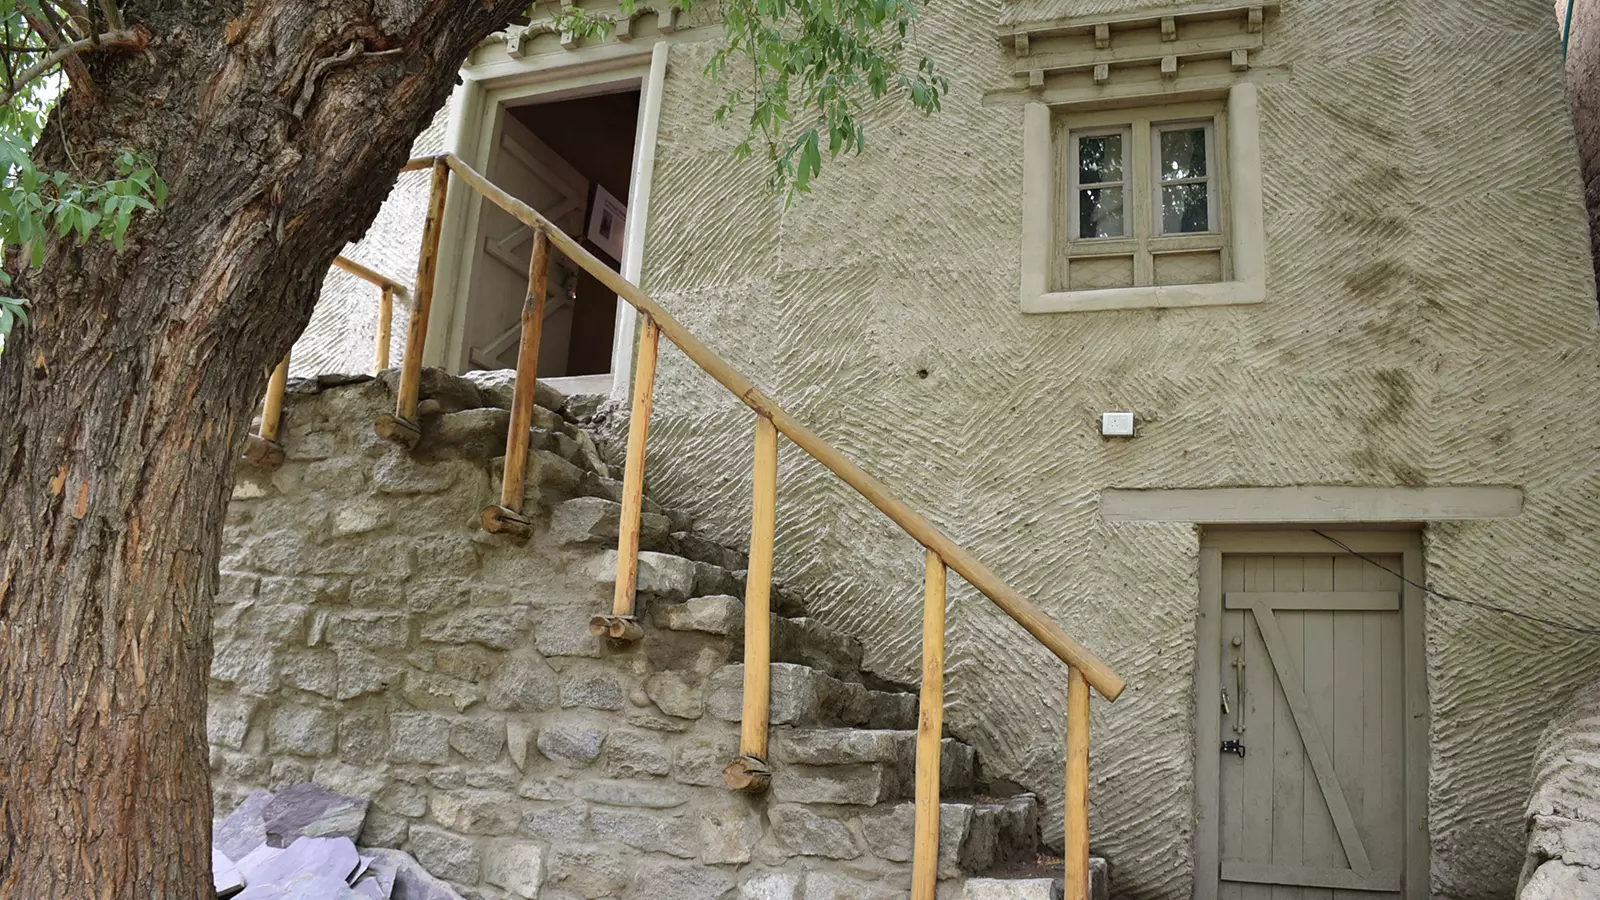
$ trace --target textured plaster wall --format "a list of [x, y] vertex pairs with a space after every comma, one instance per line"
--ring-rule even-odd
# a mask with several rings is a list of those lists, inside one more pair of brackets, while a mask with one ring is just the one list
[[[1577, 139], [1586, 200], [1588, 206], [1592, 247], [1600, 248], [1600, 8], [1580, 2], [1571, 7], [1570, 35], [1568, 39], [1565, 66], [1572, 112]], [[1565, 27], [1569, 4], [1566, 0], [1557, 0], [1554, 11], [1559, 27]]]
[[[313, 318], [291, 351], [291, 373], [297, 377], [325, 373], [368, 373], [373, 371], [381, 293], [377, 287], [335, 268], [329, 270]], [[428, 207], [430, 172], [402, 173], [366, 235], [343, 251], [347, 257], [410, 287], [414, 282], [419, 248]], [[412, 157], [436, 154], [444, 150], [448, 109], [442, 109], [413, 145]], [[391, 365], [398, 365], [403, 355], [409, 298], [396, 298], [391, 328]]]
[[[700, 82], [703, 48], [674, 47], [662, 114], [645, 269], [646, 288], [717, 351], [1009, 579], [1130, 678], [1124, 700], [1094, 705], [1093, 845], [1119, 863], [1118, 889], [1134, 897], [1186, 897], [1192, 860], [1192, 676], [1197, 554], [1193, 528], [1104, 524], [1095, 510], [1101, 488], [1299, 484], [1514, 484], [1526, 490], [1526, 511], [1516, 520], [1428, 528], [1428, 580], [1442, 591], [1538, 613], [1594, 621], [1600, 515], [1600, 372], [1582, 189], [1561, 75], [1559, 41], [1547, 1], [1286, 2], [1268, 38], [1290, 78], [1260, 87], [1269, 300], [1261, 307], [1023, 317], [1018, 311], [1022, 109], [985, 92], [1011, 86], [994, 21], [1156, 4], [1030, 0], [1025, 14], [996, 3], [956, 0], [928, 5], [916, 39], [952, 75], [953, 93], [931, 121], [889, 106], [871, 120], [869, 152], [834, 167], [793, 207], [755, 196], [760, 173], [728, 159], [735, 135], [709, 124], [717, 96]], [[1535, 740], [1553, 711], [1600, 663], [1600, 642], [1438, 600], [1427, 614], [1433, 896], [1499, 898], [1514, 890], [1522, 853], [1521, 815]], [[784, 451], [778, 571], [809, 586], [824, 619], [860, 635], [880, 672], [909, 678], [917, 662], [921, 553], [819, 467]], [[989, 768], [1059, 798], [1064, 670], [966, 586], [955, 587], [950, 622], [950, 727], [979, 746]], [[677, 353], [664, 354], [652, 434], [651, 489], [738, 534], [747, 519], [750, 419]], [[1145, 422], [1138, 440], [1107, 444], [1095, 434], [1099, 411], [1132, 408]]]

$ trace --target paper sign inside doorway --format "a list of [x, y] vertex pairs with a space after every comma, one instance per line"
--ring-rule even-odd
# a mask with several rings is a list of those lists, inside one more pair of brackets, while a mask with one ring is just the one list
[[591, 207], [587, 233], [588, 240], [616, 261], [622, 259], [627, 206], [600, 186], [596, 184], [594, 201]]

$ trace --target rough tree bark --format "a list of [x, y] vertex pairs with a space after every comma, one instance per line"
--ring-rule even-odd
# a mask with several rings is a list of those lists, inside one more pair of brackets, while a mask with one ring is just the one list
[[0, 898], [209, 898], [210, 793], [205, 725], [212, 601], [232, 466], [272, 365], [305, 326], [332, 256], [371, 223], [415, 137], [448, 98], [459, 65], [474, 44], [507, 21], [528, 0], [127, 0], [124, 16], [153, 34], [145, 54], [98, 53], [86, 59], [100, 95], [96, 104], [61, 111], [37, 151], [43, 163], [104, 178], [118, 147], [147, 152], [171, 186], [163, 213], [136, 219], [124, 254], [102, 244], [53, 243], [42, 266], [21, 275], [20, 290], [33, 301], [33, 325], [12, 337], [0, 359]]

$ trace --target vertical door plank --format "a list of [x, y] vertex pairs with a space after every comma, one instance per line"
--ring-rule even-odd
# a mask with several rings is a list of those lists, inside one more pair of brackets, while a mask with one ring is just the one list
[[[1243, 805], [1243, 762], [1231, 754], [1220, 757], [1219, 856], [1223, 859], [1244, 859]], [[1228, 690], [1233, 713], [1224, 717], [1220, 739], [1229, 740], [1238, 738], [1233, 729], [1236, 718], [1244, 708], [1237, 689], [1238, 683], [1232, 663], [1236, 652], [1231, 641], [1237, 637], [1242, 644], [1236, 653], [1243, 657], [1247, 613], [1240, 611], [1228, 611], [1224, 615], [1221, 675], [1224, 687]], [[1222, 591], [1244, 591], [1244, 558], [1236, 555], [1224, 555], [1223, 561]], [[1224, 883], [1219, 886], [1219, 900], [1242, 900], [1242, 887], [1236, 883]]]
[[[1333, 613], [1324, 611], [1306, 611], [1303, 620], [1302, 657], [1299, 664], [1310, 715], [1315, 721], [1326, 744], [1325, 748], [1331, 758], [1333, 735]], [[1347, 863], [1334, 822], [1328, 799], [1315, 772], [1308, 770], [1304, 781], [1306, 864], [1326, 868], [1344, 868]], [[1306, 900], [1331, 900], [1331, 889], [1306, 889]], [[1336, 575], [1331, 590], [1349, 589], [1340, 584]]]
[[[1258, 755], [1240, 761], [1243, 778], [1243, 852], [1240, 857], [1244, 862], [1271, 863], [1272, 839], [1276, 824], [1273, 819], [1273, 781], [1271, 749], [1278, 724], [1275, 720], [1275, 680], [1267, 651], [1253, 617], [1246, 617], [1244, 650], [1246, 702], [1246, 732], [1238, 737], [1248, 747], [1255, 746]], [[1264, 556], [1245, 557], [1244, 591], [1271, 591], [1273, 558]], [[1272, 887], [1265, 885], [1243, 885], [1240, 900], [1274, 900]]]
[[[1364, 702], [1363, 649], [1362, 613], [1333, 613], [1333, 725], [1331, 734], [1334, 769], [1345, 793], [1357, 830], [1367, 848], [1373, 848], [1374, 835], [1366, 824], [1365, 797], [1365, 780], [1363, 771], [1366, 706]], [[1330, 896], [1337, 900], [1339, 892], [1330, 892]]]
[[[1274, 728], [1271, 764], [1274, 778], [1274, 845], [1273, 862], [1278, 865], [1299, 866], [1305, 862], [1304, 826], [1305, 750], [1282, 687], [1274, 691]], [[1303, 557], [1274, 557], [1272, 590], [1276, 592], [1300, 592], [1306, 590]], [[1292, 653], [1302, 645], [1303, 612], [1279, 613], [1278, 619]], [[1303, 900], [1309, 889], [1287, 886], [1274, 887], [1273, 900]]]

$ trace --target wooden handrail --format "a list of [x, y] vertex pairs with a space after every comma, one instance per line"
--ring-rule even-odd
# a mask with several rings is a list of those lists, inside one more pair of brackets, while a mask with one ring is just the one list
[[416, 421], [422, 363], [421, 354], [428, 326], [437, 267], [437, 257], [449, 184], [449, 169], [444, 159], [435, 157], [429, 160], [432, 171], [428, 212], [423, 235], [416, 280], [416, 295], [408, 324], [406, 350], [398, 387], [395, 413], [382, 415], [375, 425], [375, 430], [385, 438], [413, 448], [420, 439], [421, 431]]
[[943, 696], [947, 589], [945, 563], [930, 549], [926, 552], [922, 657], [922, 674], [916, 752], [915, 809], [911, 900], [936, 900], [938, 855], [940, 839], [940, 779], [942, 770]]
[[754, 425], [751, 534], [745, 596], [743, 698], [739, 755], [724, 771], [725, 782], [731, 789], [752, 793], [763, 792], [770, 784], [768, 745], [771, 690], [771, 584], [775, 551], [778, 433], [770, 421], [758, 416]]
[[[1065, 663], [1080, 670], [1085, 680], [1108, 700], [1115, 700], [1125, 688], [1124, 679], [1007, 583], [890, 492], [881, 482], [874, 478], [760, 392], [755, 385], [695, 337], [658, 304], [529, 205], [516, 198], [451, 153], [427, 160], [427, 166], [441, 160], [474, 190], [529, 227], [544, 231], [554, 247], [636, 308], [695, 363], [758, 414], [769, 419], [782, 434], [838, 476], [1002, 610]], [[407, 169], [425, 167], [421, 160], [412, 160]], [[419, 303], [423, 289], [419, 279]]]
[[528, 284], [520, 316], [520, 342], [503, 470], [500, 505], [486, 507], [481, 514], [482, 528], [491, 533], [504, 533], [523, 540], [531, 536], [532, 523], [522, 512], [526, 468], [535, 399], [535, 392], [546, 300], [549, 257], [549, 244], [544, 232], [536, 232], [528, 269]]
[[334, 259], [333, 265], [338, 268], [377, 287], [388, 289], [400, 295], [409, 295], [409, 290], [404, 284], [367, 267], [344, 256], [340, 255]]

